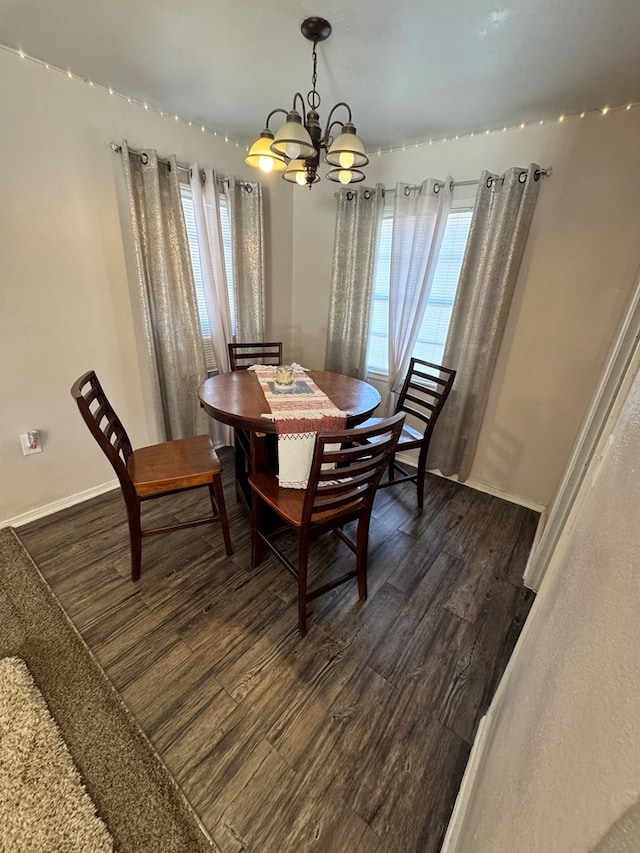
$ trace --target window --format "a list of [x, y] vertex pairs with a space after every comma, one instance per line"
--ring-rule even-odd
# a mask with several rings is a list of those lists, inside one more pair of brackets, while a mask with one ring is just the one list
[[[190, 250], [204, 350], [207, 370], [215, 371], [217, 366], [211, 342], [209, 320], [206, 306], [199, 247], [196, 229], [193, 200], [191, 189], [187, 184], [180, 184], [182, 204]], [[224, 260], [229, 298], [232, 334], [235, 334], [236, 319], [231, 240], [231, 231], [227, 199], [221, 194], [219, 198], [219, 211], [224, 253]]]
[[[446, 228], [437, 262], [431, 291], [413, 353], [415, 357], [439, 364], [442, 358], [463, 257], [472, 217], [472, 207], [453, 208], [449, 214]], [[388, 335], [390, 267], [393, 218], [393, 205], [388, 205], [384, 211], [374, 277], [374, 298], [368, 356], [368, 368], [372, 373], [388, 374]]]

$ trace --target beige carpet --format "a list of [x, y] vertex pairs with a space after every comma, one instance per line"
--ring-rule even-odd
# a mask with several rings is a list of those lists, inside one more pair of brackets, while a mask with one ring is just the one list
[[104, 824], [95, 813], [95, 808], [84, 787], [60, 732], [30, 674], [24, 661], [18, 658], [4, 658], [0, 663], [0, 850], [54, 850], [58, 853], [107, 853], [113, 850], [113, 842]]
[[[116, 853], [210, 853], [217, 850], [195, 813], [76, 629], [63, 610], [12, 528], [0, 529], [0, 658], [17, 657], [24, 660], [59, 729], [88, 794], [112, 837]], [[41, 847], [0, 847], [0, 853], [59, 853], [56, 845]], [[0, 824], [4, 820], [0, 802]]]

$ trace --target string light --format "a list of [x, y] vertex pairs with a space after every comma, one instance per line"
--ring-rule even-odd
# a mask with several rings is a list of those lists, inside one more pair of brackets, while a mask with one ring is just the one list
[[[105, 87], [89, 79], [77, 77], [70, 69], [65, 70], [26, 54], [22, 48], [16, 50], [1, 44], [0, 49], [41, 66], [47, 71], [53, 70], [65, 75], [68, 79], [81, 81], [93, 88], [100, 89], [112, 96], [125, 99], [127, 103], [142, 107], [163, 117], [169, 115], [163, 111], [157, 109], [114, 90], [112, 86]], [[570, 116], [560, 115], [556, 120], [559, 124], [572, 118], [578, 118], [582, 119], [589, 115], [597, 114], [602, 116], [619, 111], [629, 111], [633, 108], [640, 106], [640, 102], [631, 102], [624, 105], [614, 106], [607, 105], [591, 111], [583, 111], [578, 114]], [[453, 137], [431, 138], [425, 142], [418, 142], [411, 146], [415, 149], [438, 143], [474, 137], [480, 131], [471, 131], [467, 134], [458, 134]], [[485, 135], [517, 128], [522, 129], [527, 126], [524, 121], [517, 125], [493, 129], [489, 128], [484, 131]], [[407, 150], [407, 145], [385, 149], [378, 148], [378, 156]], [[192, 121], [183, 120], [175, 113], [172, 118], [177, 122], [181, 121], [190, 128], [195, 126]], [[228, 135], [224, 135], [224, 142], [233, 144], [237, 147], [243, 147], [237, 140], [231, 139]], [[219, 137], [218, 132], [201, 125], [201, 132], [211, 134], [215, 137]], [[536, 123], [540, 126], [553, 123], [553, 120], [541, 119]]]
[[[556, 119], [542, 119], [529, 124], [536, 124], [540, 126], [556, 123], [561, 123], [569, 120], [578, 118], [582, 119], [589, 115], [605, 115], [619, 111], [628, 111], [635, 107], [640, 107], [640, 102], [632, 102], [627, 104], [614, 107], [608, 106], [590, 111], [568, 116], [563, 114]], [[471, 138], [480, 133], [484, 135], [488, 135], [509, 130], [522, 129], [528, 126], [524, 121], [515, 126], [487, 129], [481, 132], [477, 131], [471, 131], [467, 134], [463, 134], [455, 137], [455, 139], [460, 139]], [[452, 141], [454, 138], [446, 137], [430, 138], [428, 142], [418, 143], [413, 147], [418, 148], [442, 142]], [[390, 154], [404, 150], [405, 146], [400, 146], [387, 149], [378, 149], [378, 155]]]
[[[26, 54], [22, 48], [17, 50], [0, 44], [0, 49], [40, 66], [47, 71], [51, 70], [65, 75], [68, 79], [83, 82], [93, 88], [101, 90], [112, 96], [121, 98], [129, 104], [138, 106], [164, 117], [171, 117], [177, 122], [181, 122], [190, 128], [198, 126], [192, 121], [184, 120], [177, 114], [171, 115], [162, 110], [152, 107], [148, 103], [142, 102], [116, 91], [112, 86], [103, 86], [91, 80], [75, 75], [71, 69], [65, 70]], [[203, 125], [199, 125], [201, 132], [211, 134], [216, 137], [221, 135]], [[225, 136], [225, 141], [233, 143], [236, 147], [240, 147], [240, 143]]]

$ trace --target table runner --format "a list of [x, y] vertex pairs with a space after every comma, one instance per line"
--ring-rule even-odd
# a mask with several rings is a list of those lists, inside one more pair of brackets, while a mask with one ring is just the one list
[[263, 416], [275, 421], [278, 438], [278, 454], [279, 464], [278, 477], [279, 485], [284, 488], [306, 489], [317, 433], [344, 429], [348, 413], [340, 411], [310, 377], [302, 366], [294, 363], [294, 383], [282, 389], [275, 385], [276, 366], [252, 365], [249, 369], [254, 371], [270, 408]]

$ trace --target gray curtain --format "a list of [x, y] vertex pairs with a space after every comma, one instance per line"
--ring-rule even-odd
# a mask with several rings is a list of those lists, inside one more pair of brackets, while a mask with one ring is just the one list
[[438, 469], [446, 476], [457, 474], [462, 483], [469, 476], [485, 411], [492, 379], [508, 316], [522, 258], [539, 191], [540, 167], [533, 163], [528, 169], [516, 167], [509, 169], [502, 178], [483, 171], [479, 187], [443, 358], [444, 365], [458, 370], [452, 391], [433, 436], [429, 456], [429, 467]]
[[265, 284], [264, 233], [262, 191], [259, 183], [239, 181], [232, 175], [228, 181], [227, 197], [229, 206], [233, 253], [234, 283], [236, 307], [236, 341], [264, 341], [265, 331]]
[[154, 406], [158, 425], [164, 428], [165, 439], [170, 440], [208, 432], [207, 418], [199, 404], [197, 390], [206, 377], [206, 371], [189, 250], [180, 197], [176, 158], [160, 162], [154, 150], [133, 154], [123, 142], [122, 158], [132, 225], [139, 309], [154, 388]]
[[375, 189], [342, 189], [338, 195], [325, 366], [326, 370], [352, 376], [364, 380], [367, 374], [367, 355], [372, 299], [375, 259], [384, 205], [384, 187], [378, 184]]

